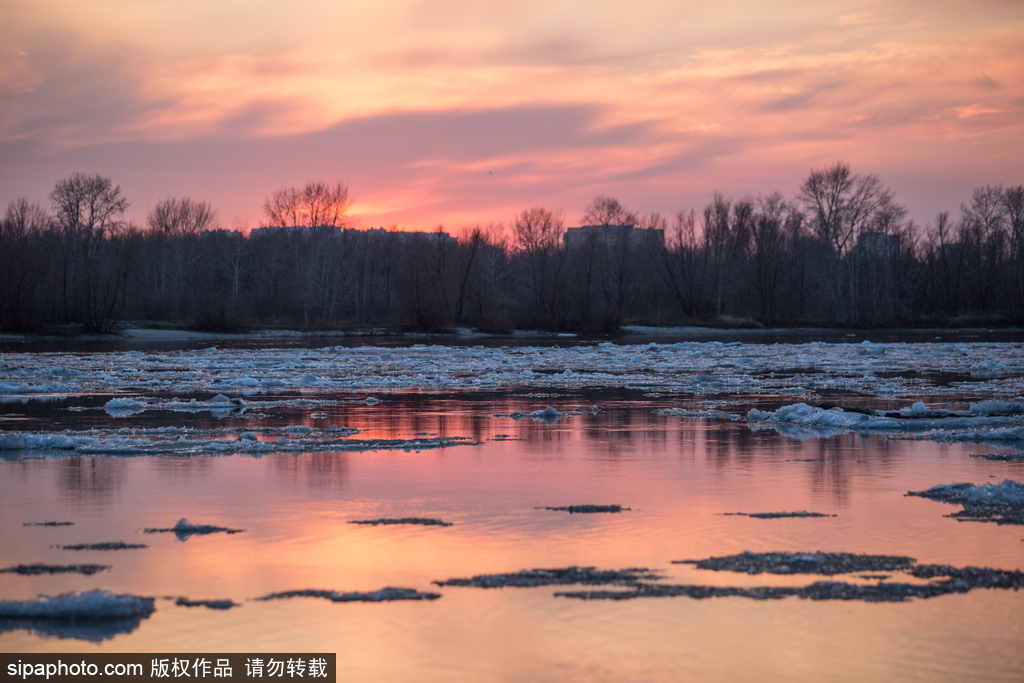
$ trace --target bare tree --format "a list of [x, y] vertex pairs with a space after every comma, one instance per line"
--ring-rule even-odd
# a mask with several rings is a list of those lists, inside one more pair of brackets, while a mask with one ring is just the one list
[[131, 252], [124, 249], [124, 243], [113, 239], [126, 225], [122, 216], [130, 204], [109, 177], [76, 173], [58, 181], [49, 196], [55, 212], [55, 223], [63, 237], [63, 248], [58, 256], [59, 261], [62, 316], [65, 322], [81, 323], [87, 331], [110, 331], [123, 304]]
[[659, 275], [685, 319], [696, 319], [705, 317], [709, 312], [707, 288], [707, 270], [696, 228], [696, 220], [694, 212], [678, 211], [667, 233], [666, 247], [662, 253], [662, 258], [657, 260]]
[[[751, 277], [758, 300], [758, 319], [773, 324], [781, 319], [787, 281], [795, 276], [795, 265], [793, 257], [794, 238], [799, 232], [802, 216], [795, 206], [786, 201], [780, 193], [776, 192], [759, 198], [751, 229], [751, 238], [746, 254]], [[796, 312], [791, 310], [790, 315]]]
[[633, 226], [637, 224], [638, 218], [635, 213], [627, 211], [616, 198], [599, 195], [592, 200], [581, 218], [581, 225], [604, 226]]
[[39, 265], [45, 261], [46, 234], [53, 220], [43, 207], [36, 203], [31, 203], [24, 199], [17, 199], [10, 202], [0, 223], [0, 252], [3, 256], [0, 260], [0, 329], [15, 331], [37, 328], [41, 321], [37, 295], [44, 285], [48, 274]]
[[525, 285], [533, 296], [533, 309], [542, 324], [551, 325], [555, 323], [557, 300], [557, 285], [565, 264], [565, 253], [561, 243], [564, 231], [564, 216], [560, 213], [537, 206], [523, 211], [515, 216], [513, 223], [517, 249], [525, 266]]
[[149, 211], [147, 220], [153, 239], [147, 240], [150, 256], [144, 264], [144, 276], [149, 283], [150, 305], [158, 315], [177, 317], [188, 317], [184, 309], [187, 300], [194, 303], [200, 275], [195, 267], [202, 256], [202, 245], [199, 238], [200, 234], [213, 228], [217, 213], [208, 202], [172, 197], [160, 201]]
[[874, 219], [876, 211], [883, 205], [893, 203], [893, 193], [885, 187], [876, 175], [854, 175], [846, 162], [836, 162], [832, 167], [811, 172], [798, 191], [797, 198], [804, 202], [811, 215], [812, 229], [839, 254], [843, 254], [853, 247], [858, 233], [866, 229]]
[[1018, 321], [1024, 320], [1024, 186], [1009, 187], [1004, 191], [1003, 201], [1010, 232], [1010, 272], [1014, 275], [1013, 282], [1016, 298], [1016, 316]]
[[59, 181], [49, 196], [54, 208], [57, 224], [66, 234], [76, 234], [100, 237], [118, 229], [124, 225], [122, 218], [130, 203], [122, 194], [119, 186], [114, 186], [111, 178], [102, 176], [75, 173]]
[[341, 182], [330, 184], [322, 182], [309, 182], [302, 188], [283, 188], [273, 193], [265, 202], [263, 207], [266, 218], [266, 225], [272, 227], [346, 227], [350, 219], [345, 215], [352, 203], [347, 185]]
[[160, 234], [173, 237], [186, 236], [194, 236], [213, 227], [216, 216], [216, 212], [208, 202], [202, 201], [197, 201], [187, 198], [176, 198], [172, 197], [159, 202], [148, 214], [148, 225], [154, 231]]
[[892, 194], [876, 175], [854, 175], [846, 162], [839, 162], [825, 169], [813, 170], [797, 192], [797, 199], [803, 202], [809, 213], [811, 229], [827, 249], [827, 258], [823, 266], [823, 283], [831, 300], [829, 305], [837, 322], [853, 322], [857, 314], [858, 270], [853, 259], [845, 258], [855, 245], [860, 234], [871, 229], [879, 221], [879, 212], [892, 212], [896, 206]]
[[1005, 208], [1003, 187], [987, 185], [974, 189], [970, 204], [961, 203], [961, 216], [959, 224], [960, 239], [965, 245], [968, 266], [967, 275], [970, 291], [969, 297], [977, 313], [991, 312], [1007, 299], [1006, 284], [1001, 279], [1005, 266], [1010, 244], [1009, 223]]

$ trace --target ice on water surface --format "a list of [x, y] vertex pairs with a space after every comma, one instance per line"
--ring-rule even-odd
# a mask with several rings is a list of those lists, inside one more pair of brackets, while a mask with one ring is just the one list
[[[952, 395], [967, 391], [1001, 400], [1024, 396], [1024, 354], [1019, 343], [843, 344], [816, 342], [800, 344], [756, 344], [709, 342], [687, 342], [641, 346], [618, 345], [606, 342], [595, 346], [477, 348], [426, 346], [384, 350], [374, 347], [330, 347], [319, 349], [235, 349], [147, 353], [144, 362], [129, 353], [82, 354], [64, 353], [7, 353], [0, 369], [0, 394], [15, 395], [74, 393], [144, 392], [189, 394], [210, 392], [210, 403], [224, 404], [223, 399], [286, 391], [383, 391], [401, 389], [472, 389], [521, 386], [561, 388], [609, 386], [717, 393], [816, 392], [846, 390], [889, 397], [909, 394]], [[110, 409], [135, 409], [137, 396], [114, 398]], [[944, 375], [950, 380], [937, 382], [928, 375]]]
[[41, 596], [33, 600], [18, 601], [12, 600], [0, 601], [0, 619], [17, 620], [22, 619], [81, 620], [106, 620], [148, 616], [154, 612], [154, 598], [123, 594], [113, 594], [106, 590], [96, 589], [91, 591], [62, 594], [55, 596]]
[[[916, 488], [953, 499], [1017, 497], [1019, 465], [967, 458], [987, 440], [1018, 448], [1024, 437], [1024, 345], [1009, 343], [720, 343], [580, 344], [569, 346], [467, 347], [455, 346], [204, 349], [200, 351], [4, 354], [0, 362], [0, 404], [67, 398], [35, 413], [15, 404], [0, 425], [0, 467], [4, 469], [6, 566], [69, 563], [64, 546], [116, 539], [148, 545], [128, 552], [78, 551], [73, 561], [106, 563], [104, 571], [0, 575], [0, 638], [44, 650], [62, 637], [145, 651], [152, 644], [230, 649], [253, 639], [284, 650], [346, 642], [345, 665], [364, 679], [388, 680], [380, 666], [407, 666], [389, 680], [443, 680], [456, 660], [486, 679], [493, 661], [540, 661], [566, 679], [668, 680], [705, 654], [718, 659], [740, 639], [761, 655], [821, 634], [849, 639], [849, 651], [875, 651], [897, 625], [911, 643], [899, 654], [920, 662], [934, 658], [932, 621], [914, 602], [872, 610], [837, 610], [821, 600], [881, 599], [909, 580], [917, 591], [933, 590], [937, 603], [959, 639], [1006, 631], [1017, 593], [978, 590], [956, 602], [931, 583], [960, 581], [976, 565], [1007, 573], [1020, 568], [1019, 526], [959, 523], [946, 517], [951, 507], [903, 495]], [[786, 579], [706, 576], [674, 559], [816, 552], [908, 556], [956, 568], [938, 579], [849, 577], [829, 594]], [[540, 567], [647, 567], [659, 576], [626, 597], [679, 597], [615, 612], [589, 601], [569, 605], [548, 586], [473, 592], [435, 583], [450, 577], [519, 577]], [[588, 669], [603, 646], [612, 648], [615, 662], [668, 662], [666, 670]], [[828, 648], [825, 659], [794, 652], [818, 679], [852, 662]], [[160, 611], [108, 618], [116, 605], [157, 596]], [[101, 626], [43, 613], [64, 614], [85, 598]], [[744, 608], [734, 597], [805, 597]], [[75, 521], [68, 527], [21, 526], [44, 518]], [[718, 604], [680, 602], [705, 593], [722, 596]], [[61, 415], [61, 428], [47, 428], [42, 414]], [[683, 672], [700, 681], [700, 668]]]

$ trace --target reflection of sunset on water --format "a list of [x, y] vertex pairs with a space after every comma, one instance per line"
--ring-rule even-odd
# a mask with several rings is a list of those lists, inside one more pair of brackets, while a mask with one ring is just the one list
[[[654, 412], [666, 402], [619, 391], [604, 396], [388, 394], [376, 406], [340, 401], [312, 421], [298, 413], [273, 416], [275, 424], [348, 425], [363, 430], [353, 438], [408, 438], [416, 434], [473, 437], [480, 444], [430, 450], [212, 457], [76, 457], [0, 463], [2, 498], [15, 514], [4, 513], [5, 559], [66, 561], [49, 543], [141, 539], [149, 548], [73, 558], [113, 565], [85, 582], [117, 592], [198, 599], [232, 598], [243, 605], [227, 613], [160, 603], [155, 616], [111, 646], [125, 650], [310, 650], [338, 651], [340, 664], [357, 677], [440, 679], [504, 677], [515, 671], [538, 680], [575, 680], [592, 666], [662, 681], [680, 656], [694, 676], [712, 671], [743, 679], [756, 667], [777, 666], [798, 679], [817, 677], [826, 663], [841, 662], [867, 677], [888, 677], [937, 654], [931, 646], [907, 648], [897, 633], [929, 632], [928, 641], [963, 637], [963, 623], [986, 638], [1005, 638], [1003, 616], [1019, 596], [1005, 592], [886, 605], [820, 603], [794, 598], [764, 603], [736, 598], [645, 600], [604, 605], [552, 597], [553, 589], [435, 587], [432, 581], [525, 569], [577, 566], [652, 568], [669, 582], [721, 586], [800, 586], [817, 579], [805, 576], [745, 575], [706, 571], [670, 562], [753, 551], [830, 551], [907, 554], [925, 562], [1016, 568], [1024, 562], [1021, 548], [1005, 542], [1007, 529], [991, 524], [962, 524], [944, 517], [944, 505], [902, 494], [941, 481], [983, 481], [993, 465], [966, 456], [974, 447], [846, 435], [798, 441], [736, 422], [665, 417]], [[251, 599], [285, 590], [371, 591], [396, 585], [443, 594], [435, 603], [335, 604], [314, 597], [254, 603]], [[0, 592], [7, 600], [84, 587], [82, 577], [55, 576], [41, 581], [0, 574]], [[168, 527], [184, 516], [191, 522], [245, 529], [244, 533], [199, 535], [180, 542], [171, 534], [141, 535], [142, 527]], [[0, 647], [17, 650], [81, 648], [75, 641], [40, 640], [18, 631], [0, 635]], [[566, 413], [595, 404], [602, 409], [547, 422], [494, 416], [535, 410], [549, 404]], [[354, 525], [352, 520], [425, 516], [452, 523], [451, 527]], [[582, 503], [617, 504], [630, 508], [619, 513], [574, 514], [537, 508]], [[835, 514], [835, 518], [767, 520], [725, 515], [788, 510]], [[43, 530], [21, 526], [23, 519], [72, 519], [76, 525]], [[739, 659], [730, 654], [741, 636], [747, 652]], [[845, 650], [822, 638], [842, 634]], [[866, 648], [874, 652], [869, 664], [854, 654]]]

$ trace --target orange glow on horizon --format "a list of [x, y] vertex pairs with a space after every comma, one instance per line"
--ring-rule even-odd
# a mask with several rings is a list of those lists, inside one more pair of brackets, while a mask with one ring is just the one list
[[[225, 220], [257, 221], [267, 191], [318, 177], [343, 178], [351, 184], [363, 224], [434, 226], [507, 221], [517, 211], [537, 204], [565, 210], [570, 223], [596, 193], [619, 196], [632, 210], [670, 212], [697, 207], [716, 190], [731, 194], [792, 191], [810, 168], [842, 159], [891, 183], [919, 220], [956, 206], [977, 184], [1022, 182], [1016, 151], [1024, 145], [1023, 6], [998, 0], [967, 6], [952, 2], [866, 3], [790, 1], [770, 7], [747, 0], [732, 0], [719, 7], [641, 2], [625, 10], [571, 1], [469, 7], [456, 0], [439, 0], [426, 6], [406, 0], [338, 6], [319, 0], [299, 0], [285, 13], [271, 3], [141, 5], [123, 0], [100, 0], [87, 10], [67, 0], [11, 0], [0, 38], [11, 50], [0, 56], [0, 145], [9, 164], [0, 173], [0, 184], [11, 196], [45, 197], [55, 179], [74, 171], [106, 172], [122, 183], [139, 215], [162, 196], [192, 195], [212, 202]], [[949, 207], [929, 204], [937, 184], [958, 195]], [[955, 167], [934, 162], [956, 157]]]

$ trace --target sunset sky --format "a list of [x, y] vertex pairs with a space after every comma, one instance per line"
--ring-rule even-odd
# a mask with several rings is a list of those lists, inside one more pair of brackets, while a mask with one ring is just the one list
[[715, 189], [731, 197], [779, 190], [790, 197], [808, 171], [844, 159], [859, 173], [877, 173], [921, 224], [969, 199], [972, 188], [985, 184], [1024, 185], [1024, 2], [1017, 0], [810, 1], [760, 2], [756, 0], [595, 2], [591, 0], [348, 0], [0, 0], [0, 207], [16, 196], [44, 202], [55, 181], [75, 171], [110, 175], [133, 203], [128, 217], [141, 223], [154, 203], [170, 195], [210, 201], [224, 227], [260, 224], [262, 200], [274, 190], [312, 180], [345, 181], [356, 201], [352, 210], [364, 226], [391, 225], [420, 229], [504, 220], [530, 205], [563, 210], [572, 225], [595, 194], [612, 195], [632, 210], [670, 212], [704, 206]]

